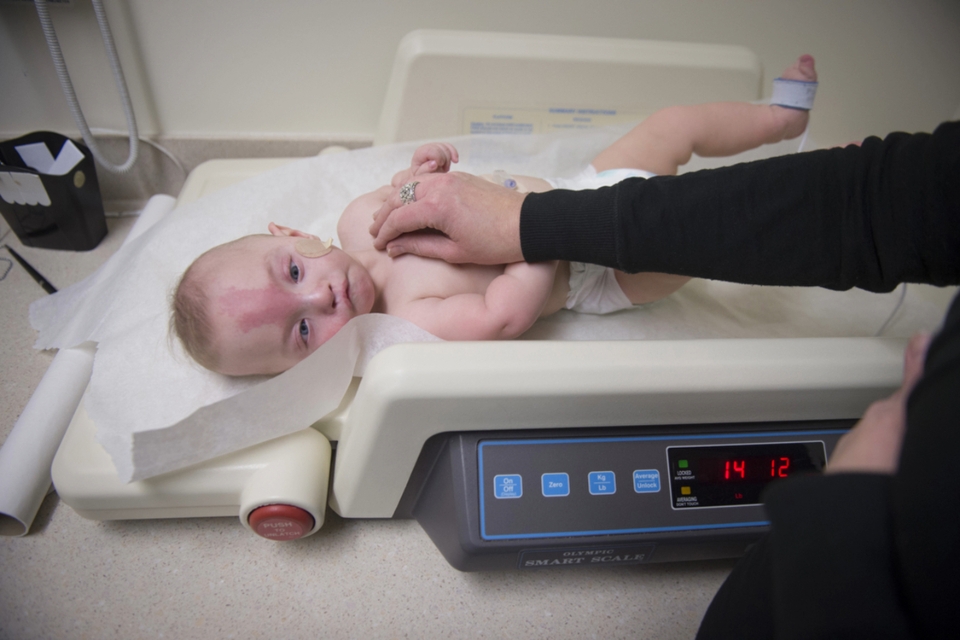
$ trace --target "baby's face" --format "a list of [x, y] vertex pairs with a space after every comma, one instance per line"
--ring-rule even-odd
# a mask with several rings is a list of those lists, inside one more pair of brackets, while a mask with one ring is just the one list
[[297, 237], [258, 235], [249, 237], [210, 256], [211, 261], [204, 273], [215, 350], [221, 355], [220, 372], [231, 375], [272, 374], [287, 370], [306, 357], [332, 336], [353, 317], [370, 312], [376, 297], [375, 287], [366, 269], [349, 255], [335, 248], [321, 257], [306, 257], [296, 250]]

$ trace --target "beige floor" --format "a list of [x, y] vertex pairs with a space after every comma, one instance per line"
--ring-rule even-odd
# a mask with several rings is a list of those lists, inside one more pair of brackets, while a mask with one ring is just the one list
[[[0, 639], [262, 638], [602, 638], [692, 638], [706, 606], [734, 563], [727, 561], [608, 568], [542, 569], [526, 572], [467, 574], [451, 569], [415, 521], [344, 520], [330, 512], [321, 532], [299, 542], [275, 543], [252, 536], [233, 518], [103, 522], [86, 521], [52, 495], [48, 496], [28, 536], [0, 539]], [[0, 283], [0, 438], [6, 438], [54, 354], [32, 350], [35, 333], [27, 322], [29, 303], [45, 294], [16, 263]], [[17, 249], [57, 287], [64, 287], [88, 275], [119, 246], [132, 221], [128, 218], [110, 221], [110, 235], [95, 251], [83, 254], [23, 248], [12, 233], [2, 240]], [[0, 221], [0, 236], [9, 228]], [[8, 264], [0, 260], [0, 276]]]

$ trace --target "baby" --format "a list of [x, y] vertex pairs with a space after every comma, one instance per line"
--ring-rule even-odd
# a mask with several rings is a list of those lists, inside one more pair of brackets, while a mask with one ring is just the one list
[[[395, 175], [392, 184], [355, 199], [342, 213], [337, 229], [342, 249], [307, 233], [271, 223], [267, 234], [247, 236], [214, 248], [200, 256], [185, 272], [174, 294], [172, 325], [189, 354], [206, 368], [228, 375], [275, 374], [289, 369], [317, 349], [353, 317], [372, 312], [400, 316], [445, 340], [511, 339], [522, 335], [537, 319], [565, 308], [588, 313], [607, 313], [660, 299], [679, 289], [688, 277], [651, 273], [629, 274], [602, 267], [565, 262], [521, 263], [494, 266], [456, 265], [406, 254], [393, 259], [374, 248], [369, 229], [371, 218], [394, 188], [428, 172], [446, 172], [459, 159], [455, 147], [441, 142], [417, 148], [409, 168]], [[601, 153], [575, 181], [552, 181], [516, 175], [507, 181], [523, 192], [565, 188], [592, 188], [612, 184], [627, 177], [673, 174], [695, 154], [702, 156], [726, 156], [800, 135], [806, 128], [810, 103], [787, 96], [782, 106], [730, 102], [666, 108], [655, 113]], [[813, 57], [804, 55], [781, 76], [812, 96], [816, 78]], [[490, 178], [503, 183], [503, 175]]]

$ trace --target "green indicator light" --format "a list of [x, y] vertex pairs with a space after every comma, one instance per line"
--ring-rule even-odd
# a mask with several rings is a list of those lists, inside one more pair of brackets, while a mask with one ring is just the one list
[[682, 460], [678, 460], [678, 467], [683, 469], [688, 468], [688, 461], [684, 459]]

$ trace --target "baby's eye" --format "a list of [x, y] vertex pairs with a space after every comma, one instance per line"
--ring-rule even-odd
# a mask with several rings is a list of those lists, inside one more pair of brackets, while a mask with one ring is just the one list
[[299, 331], [301, 338], [305, 344], [309, 344], [309, 328], [308, 324], [305, 319], [300, 321], [299, 327]]
[[294, 282], [299, 282], [300, 276], [300, 269], [296, 264], [291, 262], [290, 267], [290, 276]]

